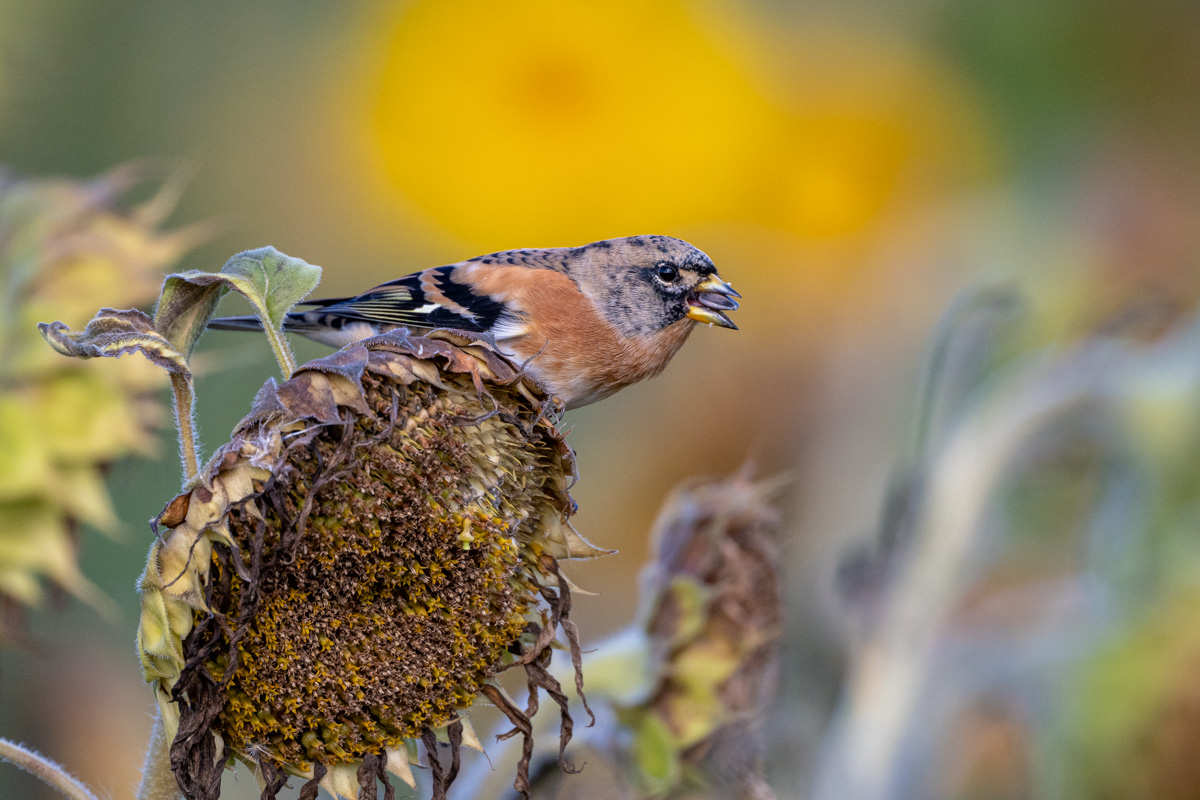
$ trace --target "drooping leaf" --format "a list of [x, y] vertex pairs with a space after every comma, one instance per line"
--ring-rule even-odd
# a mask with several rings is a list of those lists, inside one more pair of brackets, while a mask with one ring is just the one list
[[215, 312], [218, 301], [230, 289], [242, 294], [251, 303], [269, 338], [286, 376], [294, 367], [294, 358], [280, 334], [287, 312], [318, 285], [322, 269], [297, 258], [290, 257], [269, 246], [239, 253], [229, 260], [219, 273], [189, 271], [168, 276], [164, 284], [155, 319], [156, 326], [178, 351], [189, 357], [195, 344]]
[[926, 357], [915, 443], [918, 451], [928, 448], [964, 410], [1013, 345], [1017, 332], [1017, 323], [1027, 310], [1022, 298], [1007, 286], [982, 286], [969, 289], [958, 296], [939, 322]]
[[81, 332], [71, 332], [63, 322], [38, 323], [39, 330], [52, 348], [65, 355], [78, 358], [117, 357], [132, 352], [140, 352], [151, 361], [171, 373], [191, 377], [186, 356], [180, 352], [155, 328], [154, 321], [145, 313], [136, 309], [124, 310], [102, 308]]
[[85, 359], [97, 357], [118, 357], [127, 353], [138, 352], [169, 373], [176, 402], [176, 416], [185, 478], [190, 479], [199, 468], [200, 459], [196, 447], [193, 422], [194, 392], [187, 356], [176, 349], [155, 327], [154, 321], [145, 313], [137, 309], [121, 310], [106, 308], [100, 310], [82, 331], [72, 333], [63, 322], [38, 323], [39, 331], [53, 348], [64, 355]]
[[[175, 349], [189, 359], [196, 342], [205, 329], [214, 312], [219, 301], [230, 287], [220, 280], [211, 280], [213, 274], [194, 271], [169, 275], [164, 282], [155, 313], [154, 322], [156, 328], [172, 345]], [[204, 281], [193, 280], [198, 276], [204, 276]]]
[[[190, 271], [169, 276], [164, 286], [163, 297], [156, 319], [162, 332], [174, 341], [183, 343], [189, 335], [199, 336], [224, 291], [232, 289], [247, 297], [261, 321], [277, 330], [281, 329], [286, 313], [319, 285], [321, 268], [282, 253], [269, 246], [240, 253], [231, 258], [219, 273]], [[169, 301], [169, 308], [163, 306]]]

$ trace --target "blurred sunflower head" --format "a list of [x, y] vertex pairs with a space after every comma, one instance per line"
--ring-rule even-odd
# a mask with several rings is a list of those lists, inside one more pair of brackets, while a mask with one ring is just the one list
[[635, 777], [649, 794], [662, 795], [686, 786], [704, 786], [708, 797], [772, 797], [763, 780], [764, 718], [774, 699], [779, 665], [778, 642], [782, 625], [782, 593], [778, 546], [779, 514], [771, 500], [787, 480], [754, 481], [747, 467], [725, 480], [695, 480], [677, 488], [664, 504], [651, 536], [656, 557], [642, 572], [641, 630], [650, 656], [641, 697], [631, 702], [617, 702], [618, 716], [632, 733]]
[[401, 15], [385, 28], [378, 71], [364, 80], [374, 86], [367, 148], [384, 197], [398, 191], [456, 235], [496, 248], [518, 242], [589, 240], [724, 218], [731, 197], [741, 197], [747, 160], [772, 118], [772, 109], [720, 45], [699, 24], [688, 4], [675, 0], [560, 3], [538, 0], [520, 3], [491, 3], [478, 0], [423, 0], [405, 5]]
[[[416, 338], [403, 332], [372, 338], [302, 367], [282, 386], [268, 381], [245, 418], [189, 491], [173, 499], [154, 522], [159, 532], [141, 585], [143, 610], [138, 642], [146, 679], [155, 685], [171, 745], [171, 767], [188, 798], [217, 796], [222, 764], [236, 758], [249, 763], [272, 795], [292, 773], [341, 797], [355, 797], [389, 771], [414, 786], [409, 764], [420, 763], [418, 742], [423, 742], [436, 796], [442, 796], [458, 770], [458, 747], [475, 739], [463, 714], [479, 695], [486, 695], [529, 738], [529, 715], [509, 701], [493, 680], [508, 667], [523, 666], [531, 684], [562, 698], [564, 735], [569, 740], [571, 723], [559, 683], [544, 669], [559, 627], [579, 660], [568, 587], [558, 570], [557, 559], [602, 555], [569, 527], [574, 456], [561, 437], [547, 399], [487, 342], [439, 332]], [[437, 756], [439, 740], [449, 744], [452, 762], [444, 769]], [[528, 751], [515, 786], [525, 792]]]
[[159, 226], [174, 204], [177, 186], [168, 181], [154, 198], [140, 205], [127, 202], [128, 191], [152, 177], [143, 166], [129, 165], [92, 181], [18, 179], [0, 169], [0, 439], [5, 445], [0, 451], [0, 642], [18, 630], [19, 609], [40, 603], [46, 580], [98, 605], [107, 601], [80, 572], [76, 560], [76, 538], [80, 524], [108, 531], [117, 525], [103, 480], [103, 469], [120, 457], [149, 451], [153, 445], [152, 426], [163, 416], [154, 393], [162, 381], [153, 366], [128, 359], [112, 368], [58, 357], [44, 344], [35, 323], [51, 312], [76, 325], [91, 316], [92, 297], [105, 296], [127, 305], [150, 304], [162, 279], [162, 270], [173, 263], [202, 236], [199, 227], [163, 233]]

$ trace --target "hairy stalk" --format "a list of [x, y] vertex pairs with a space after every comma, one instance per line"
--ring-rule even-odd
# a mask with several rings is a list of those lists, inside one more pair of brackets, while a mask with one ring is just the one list
[[97, 800], [96, 796], [83, 784], [73, 777], [62, 767], [44, 756], [17, 743], [0, 738], [0, 760], [5, 760], [34, 775], [67, 797], [73, 800]]
[[179, 785], [171, 768], [169, 753], [171, 741], [167, 738], [160, 711], [156, 714], [143, 767], [141, 783], [138, 788], [136, 800], [178, 800], [181, 796]]
[[179, 439], [181, 459], [184, 473], [184, 485], [188, 485], [198, 474], [201, 466], [194, 429], [194, 396], [191, 376], [186, 374], [170, 373], [175, 403], [175, 415]]
[[277, 361], [285, 378], [290, 378], [296, 369], [295, 359], [286, 340], [281, 331], [275, 328], [268, 319], [263, 319], [262, 327], [269, 341]]

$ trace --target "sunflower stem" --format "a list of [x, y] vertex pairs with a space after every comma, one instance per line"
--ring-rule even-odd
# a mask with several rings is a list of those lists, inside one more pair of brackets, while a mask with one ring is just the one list
[[161, 710], [155, 716], [150, 740], [143, 767], [141, 783], [137, 790], [136, 800], [178, 800], [181, 796], [179, 785], [170, 765], [170, 741], [166, 734], [162, 719]]
[[274, 327], [269, 319], [263, 319], [262, 325], [281, 370], [285, 379], [290, 378], [295, 371], [296, 367], [295, 359], [285, 338], [280, 330]]
[[5, 760], [32, 774], [65, 796], [74, 800], [97, 800], [96, 796], [83, 784], [72, 776], [61, 766], [42, 755], [15, 742], [0, 737], [0, 760]]
[[175, 415], [179, 439], [181, 459], [184, 473], [184, 486], [188, 485], [198, 474], [201, 466], [195, 435], [194, 411], [194, 395], [191, 376], [186, 374], [170, 373], [175, 405]]

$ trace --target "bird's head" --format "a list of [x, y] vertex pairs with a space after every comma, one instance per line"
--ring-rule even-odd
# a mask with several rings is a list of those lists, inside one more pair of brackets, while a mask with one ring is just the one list
[[610, 323], [627, 335], [650, 335], [675, 324], [701, 322], [737, 330], [725, 312], [737, 310], [739, 294], [719, 276], [710, 258], [703, 252], [682, 240], [666, 236], [636, 236], [602, 241], [576, 248], [569, 273], [603, 312]]

